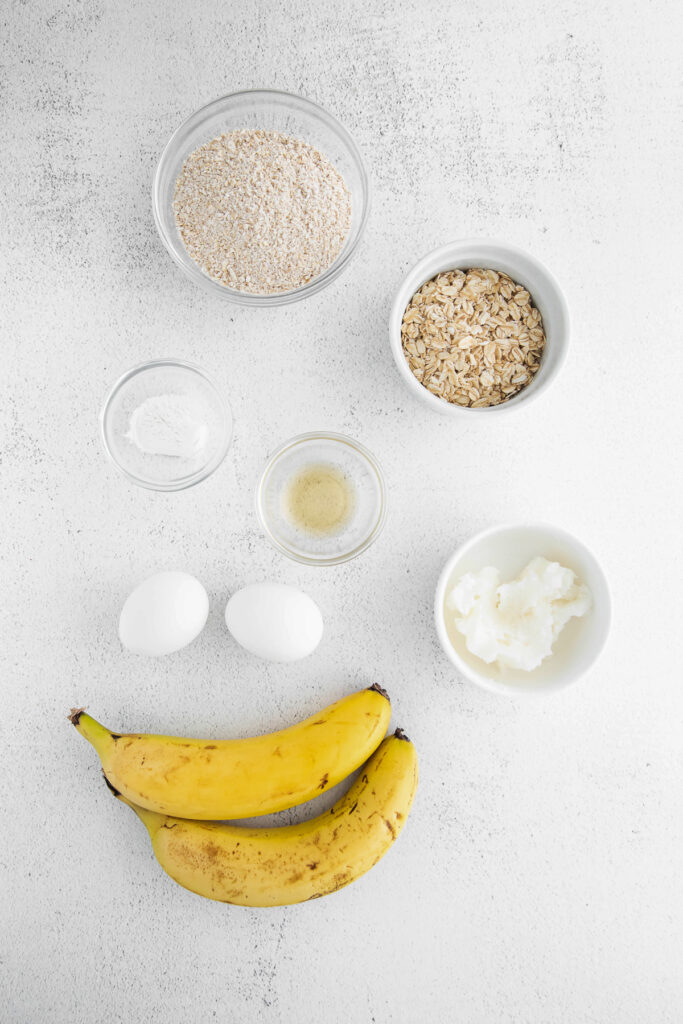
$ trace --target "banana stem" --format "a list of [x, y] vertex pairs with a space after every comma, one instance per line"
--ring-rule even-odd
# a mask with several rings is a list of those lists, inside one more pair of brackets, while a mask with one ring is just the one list
[[113, 795], [123, 803], [127, 805], [135, 812], [145, 825], [152, 840], [165, 820], [164, 815], [140, 807], [131, 801], [117, 790], [106, 774], [108, 760], [114, 750], [116, 741], [122, 738], [117, 734], [112, 734], [109, 730], [86, 713], [84, 708], [70, 710], [69, 719], [76, 728], [93, 746], [100, 757], [102, 764], [104, 781]]
[[104, 765], [107, 758], [114, 749], [115, 740], [119, 738], [85, 712], [85, 709], [72, 709], [69, 719], [84, 738], [93, 745]]

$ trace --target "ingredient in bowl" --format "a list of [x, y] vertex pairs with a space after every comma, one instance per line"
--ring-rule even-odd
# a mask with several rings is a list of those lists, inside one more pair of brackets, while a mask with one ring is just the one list
[[456, 629], [465, 637], [467, 649], [488, 664], [494, 663], [517, 670], [530, 671], [538, 667], [544, 659], [552, 654], [552, 646], [571, 617], [584, 617], [592, 606], [592, 597], [588, 587], [578, 581], [573, 571], [543, 557], [537, 557], [531, 560], [516, 579], [501, 584], [499, 571], [491, 566], [465, 574], [449, 592], [446, 601], [446, 609], [455, 615], [454, 622]]
[[403, 352], [413, 375], [430, 393], [449, 402], [465, 407], [480, 408], [498, 405], [510, 399], [529, 384], [538, 371], [545, 344], [545, 335], [541, 315], [527, 290], [504, 273], [489, 269], [475, 268], [441, 273], [424, 284], [415, 294], [405, 310], [401, 329]]
[[146, 809], [193, 819], [232, 819], [272, 813], [303, 803], [344, 779], [370, 756], [384, 738], [392, 713], [387, 693], [376, 685], [349, 695], [291, 727], [265, 735], [231, 740], [188, 739], [174, 736], [113, 733], [80, 709], [73, 709], [69, 719], [85, 739], [95, 747], [108, 782], [125, 797]]
[[306, 533], [322, 536], [335, 534], [346, 525], [352, 516], [355, 504], [355, 491], [347, 475], [337, 466], [331, 463], [318, 463], [305, 466], [294, 475], [283, 492], [283, 513], [293, 525]]
[[329, 269], [341, 250], [351, 226], [351, 194], [341, 174], [321, 152], [307, 143], [278, 132], [258, 129], [237, 129], [215, 138], [194, 150], [186, 159], [175, 186], [173, 206], [177, 227], [188, 254], [211, 279], [238, 291], [266, 295], [298, 289]]
[[196, 404], [181, 394], [165, 394], [147, 398], [135, 409], [130, 418], [128, 431], [124, 436], [144, 454], [163, 455], [180, 458], [194, 458], [202, 452], [206, 444], [208, 429]]
[[319, 608], [308, 595], [294, 587], [278, 583], [256, 583], [247, 586], [232, 595], [227, 604], [225, 614], [226, 625], [234, 638], [240, 645], [258, 657], [275, 662], [290, 662], [302, 659], [313, 652], [321, 640], [323, 631], [323, 620]]
[[382, 742], [345, 795], [333, 807], [315, 818], [287, 826], [255, 827], [185, 820], [143, 809], [114, 790], [115, 795], [135, 811], [147, 828], [155, 856], [165, 872], [181, 886], [207, 898], [231, 904], [255, 907], [290, 905], [324, 896], [348, 885], [373, 867], [396, 840], [409, 814], [418, 781], [416, 748], [399, 729]]
[[156, 657], [175, 652], [192, 642], [204, 628], [208, 617], [209, 603], [206, 591], [198, 580], [185, 572], [168, 571], [158, 573], [139, 584], [128, 597], [121, 612], [119, 624], [119, 637], [124, 647], [135, 653]]

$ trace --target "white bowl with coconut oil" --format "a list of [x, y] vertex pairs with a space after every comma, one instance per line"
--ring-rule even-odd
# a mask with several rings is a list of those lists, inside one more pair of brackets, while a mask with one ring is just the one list
[[[434, 612], [437, 635], [446, 656], [461, 675], [484, 689], [513, 698], [546, 694], [566, 687], [578, 681], [591, 669], [605, 646], [611, 623], [611, 600], [607, 580], [595, 556], [580, 540], [561, 528], [546, 523], [525, 523], [517, 525], [501, 525], [482, 531], [456, 549], [443, 568], [436, 589]], [[580, 582], [587, 585], [592, 594], [592, 607], [583, 618], [571, 618], [553, 645], [552, 653], [535, 669], [528, 672], [486, 663], [467, 649], [465, 639], [454, 626], [455, 615], [446, 605], [449, 592], [464, 574], [492, 566], [499, 570], [501, 581], [512, 580], [535, 556], [542, 556], [572, 570]]]

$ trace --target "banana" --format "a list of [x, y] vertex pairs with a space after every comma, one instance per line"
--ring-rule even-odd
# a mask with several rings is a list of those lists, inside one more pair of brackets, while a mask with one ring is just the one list
[[80, 709], [73, 709], [69, 719], [98, 752], [105, 776], [115, 789], [130, 801], [148, 810], [190, 819], [232, 819], [263, 815], [301, 804], [345, 778], [370, 756], [385, 736], [392, 710], [387, 694], [376, 686], [351, 694], [295, 726], [263, 736], [245, 739], [216, 741], [153, 735], [121, 735], [111, 732]]
[[112, 790], [139, 815], [148, 830], [156, 857], [164, 871], [181, 886], [209, 899], [250, 907], [279, 906], [293, 904], [329, 894], [351, 883], [377, 863], [398, 836], [409, 812], [417, 785], [417, 759], [414, 746], [400, 730], [383, 741], [346, 794], [330, 811], [304, 823], [282, 827], [260, 828], [184, 820], [145, 810]]

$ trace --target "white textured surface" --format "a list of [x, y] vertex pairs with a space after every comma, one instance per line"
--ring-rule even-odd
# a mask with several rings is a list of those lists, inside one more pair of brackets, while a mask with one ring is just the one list
[[[24, 1024], [169, 1021], [402, 1022], [649, 1024], [682, 1020], [682, 776], [680, 418], [682, 267], [680, 4], [672, 2], [349, 2], [47, 3], [8, 3], [3, 11], [2, 222], [2, 579], [0, 673], [3, 683], [3, 1020]], [[335, 896], [296, 908], [257, 912], [204, 902], [163, 877], [139, 822], [102, 786], [94, 753], [65, 721], [69, 706], [83, 703], [112, 728], [242, 735], [279, 726], [372, 679], [389, 687], [396, 716], [420, 749], [421, 785], [413, 814], [397, 845], [369, 875]], [[282, 87], [315, 98], [347, 124], [367, 156], [374, 184], [374, 208], [359, 258], [334, 286], [305, 303], [271, 311], [238, 309], [190, 286], [172, 265], [155, 234], [149, 199], [151, 171], [169, 133], [195, 107], [227, 91], [254, 86]], [[480, 234], [507, 238], [546, 260], [565, 287], [573, 315], [573, 349], [561, 380], [546, 398], [498, 424], [464, 429], [425, 410], [404, 391], [389, 354], [386, 324], [391, 298], [406, 269], [427, 250], [453, 238]], [[457, 542], [488, 523], [529, 516], [564, 524], [596, 550], [613, 584], [615, 621], [609, 649], [584, 684], [542, 704], [517, 706], [461, 683], [437, 647], [430, 604], [439, 568]], [[351, 433], [383, 461], [392, 505], [381, 541], [356, 562], [327, 571], [299, 567], [276, 554], [259, 535], [251, 498], [265, 456], [288, 435], [321, 426]], [[233, 451], [215, 477], [184, 494], [152, 494], [130, 487], [105, 461], [97, 433], [98, 408], [111, 381], [136, 361], [171, 353], [197, 362], [218, 379], [233, 403], [237, 426]], [[327, 624], [322, 646], [301, 665], [264, 667], [230, 641], [222, 617], [227, 594], [261, 577], [299, 585], [321, 605]], [[186, 569], [206, 583], [213, 604], [207, 628], [195, 644], [167, 660], [147, 662], [121, 650], [115, 629], [122, 600], [142, 577], [164, 567]]]

